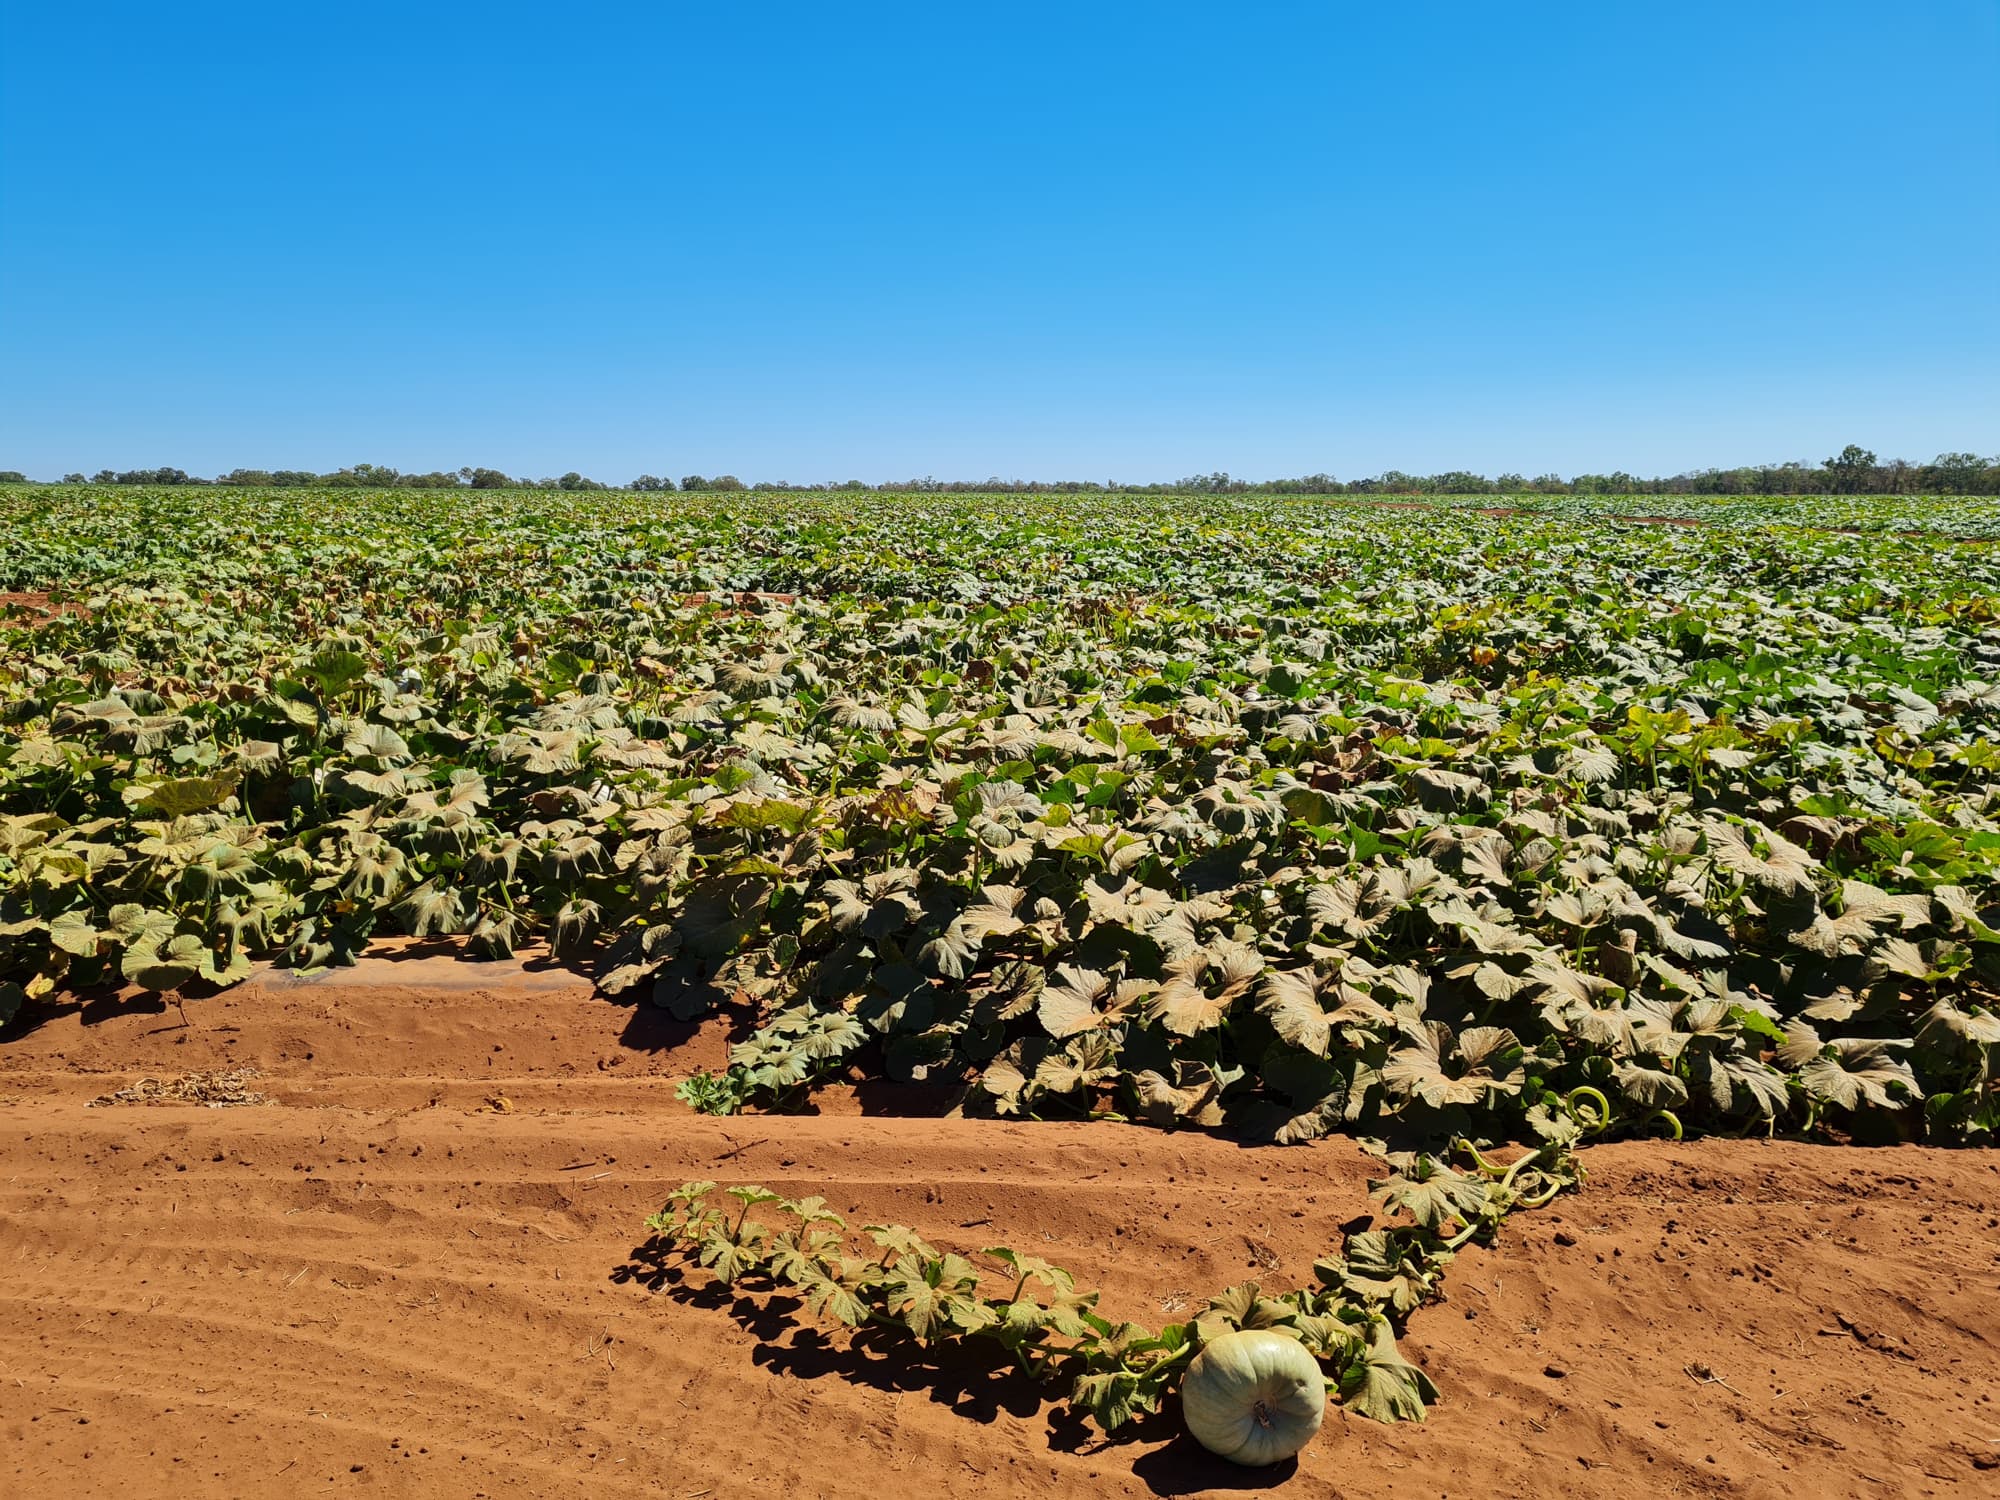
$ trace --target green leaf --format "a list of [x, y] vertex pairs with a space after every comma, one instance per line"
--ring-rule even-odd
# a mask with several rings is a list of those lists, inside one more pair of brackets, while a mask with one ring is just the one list
[[1743, 1029], [1763, 1037], [1777, 1045], [1783, 1045], [1786, 1040], [1785, 1032], [1776, 1021], [1760, 1012], [1733, 1004], [1729, 1009], [1729, 1017]]
[[1118, 735], [1120, 748], [1127, 756], [1153, 753], [1163, 751], [1166, 747], [1143, 723], [1135, 722], [1121, 726]]
[[815, 1195], [796, 1200], [779, 1200], [781, 1209], [794, 1215], [807, 1224], [825, 1222], [845, 1228], [845, 1221], [841, 1215], [827, 1207], [824, 1197]]
[[1812, 1097], [1849, 1111], [1865, 1104], [1890, 1109], [1902, 1108], [1920, 1096], [1911, 1066], [1894, 1054], [1913, 1045], [1908, 1041], [1840, 1037], [1827, 1043], [1822, 1055], [1805, 1063], [1799, 1070], [1800, 1081]]
[[824, 1274], [820, 1268], [821, 1259], [841, 1246], [841, 1237], [832, 1230], [819, 1229], [780, 1233], [773, 1238], [771, 1251], [766, 1263], [771, 1275], [799, 1286]]
[[1273, 1328], [1289, 1324], [1296, 1314], [1296, 1308], [1282, 1300], [1263, 1296], [1257, 1282], [1246, 1282], [1231, 1287], [1210, 1299], [1208, 1312], [1200, 1321], [1217, 1321], [1229, 1327], [1246, 1329]]
[[1424, 1421], [1428, 1403], [1438, 1400], [1437, 1388], [1422, 1370], [1402, 1357], [1396, 1346], [1393, 1333], [1385, 1319], [1374, 1321], [1365, 1350], [1342, 1371], [1337, 1385], [1343, 1407], [1358, 1414], [1380, 1422]]
[[459, 892], [427, 881], [413, 890], [396, 905], [395, 912], [413, 937], [456, 934], [464, 929], [465, 915]]
[[197, 935], [185, 934], [171, 938], [162, 948], [138, 947], [129, 949], [122, 958], [121, 969], [124, 977], [144, 989], [162, 992], [177, 990], [197, 977], [208, 958], [208, 948]]
[[1510, 1030], [1490, 1027], [1471, 1027], [1454, 1042], [1450, 1027], [1441, 1022], [1428, 1022], [1403, 1028], [1406, 1045], [1391, 1054], [1382, 1074], [1385, 1083], [1438, 1109], [1452, 1104], [1471, 1105], [1483, 1101], [1490, 1091], [1510, 1093], [1519, 1090], [1524, 1074], [1520, 1064], [1523, 1049]]
[[367, 674], [367, 664], [365, 659], [353, 651], [330, 646], [318, 652], [301, 672], [319, 688], [323, 696], [334, 696], [357, 683]]
[[1674, 1109], [1687, 1102], [1687, 1089], [1680, 1079], [1661, 1070], [1621, 1061], [1615, 1065], [1614, 1074], [1619, 1087], [1628, 1099], [1644, 1109]]
[[1407, 1173], [1395, 1175], [1373, 1186], [1385, 1209], [1406, 1211], [1424, 1228], [1435, 1230], [1454, 1218], [1469, 1223], [1481, 1216], [1488, 1206], [1487, 1186], [1480, 1178], [1464, 1175], [1426, 1155], [1420, 1155]]
[[1122, 1369], [1107, 1372], [1088, 1374], [1078, 1377], [1072, 1389], [1069, 1405], [1096, 1422], [1105, 1432], [1114, 1432], [1142, 1411], [1153, 1409], [1145, 1403], [1139, 1375]]
[[1433, 1292], [1434, 1274], [1405, 1255], [1400, 1237], [1388, 1230], [1369, 1230], [1348, 1237], [1344, 1260], [1325, 1260], [1315, 1263], [1315, 1271], [1323, 1281], [1352, 1293], [1364, 1302], [1384, 1304], [1401, 1319], [1428, 1300]]
[[204, 945], [198, 969], [199, 977], [218, 988], [229, 987], [248, 979], [254, 970], [249, 956], [232, 943], [228, 945], [226, 955]]
[[819, 1274], [808, 1276], [798, 1283], [802, 1299], [819, 1315], [833, 1318], [849, 1327], [858, 1328], [869, 1321], [871, 1309], [853, 1290], [830, 1276]]
[[232, 771], [213, 775], [132, 782], [121, 791], [122, 800], [132, 811], [169, 819], [187, 816], [217, 808], [232, 795], [238, 779], [236, 773]]
[[939, 1259], [938, 1252], [911, 1229], [900, 1225], [868, 1225], [863, 1228], [882, 1249], [896, 1257], [932, 1261]]
[[762, 1258], [754, 1244], [739, 1241], [718, 1228], [701, 1240], [697, 1261], [709, 1270], [726, 1286], [761, 1265]]
[[921, 1271], [905, 1272], [899, 1268], [881, 1280], [885, 1309], [923, 1344], [933, 1342], [944, 1329], [949, 1313], [947, 1300]]
[[59, 914], [49, 924], [50, 941], [60, 950], [77, 957], [91, 957], [96, 954], [105, 935], [92, 926], [86, 912], [73, 910]]
[[753, 800], [732, 802], [717, 821], [719, 826], [744, 830], [777, 829], [796, 836], [810, 816], [811, 809], [803, 804], [776, 799]]
[[387, 725], [376, 723], [365, 723], [350, 731], [344, 738], [342, 747], [345, 755], [379, 762], [400, 764], [410, 759], [410, 747], [404, 739]]

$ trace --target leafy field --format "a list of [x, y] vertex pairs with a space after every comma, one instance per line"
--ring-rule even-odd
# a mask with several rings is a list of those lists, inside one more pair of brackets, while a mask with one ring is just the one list
[[2000, 500], [1986, 497], [1943, 498], [1888, 495], [1582, 495], [1533, 494], [1510, 496], [1436, 494], [1424, 497], [1424, 505], [1463, 509], [1508, 510], [1548, 517], [1627, 517], [1723, 524], [1835, 530], [1856, 533], [1909, 533], [1991, 541], [2000, 537]]
[[[1381, 1141], [1406, 1238], [1355, 1247], [1287, 1310], [1218, 1297], [1229, 1318], [1291, 1325], [1387, 1413], [1424, 1388], [1368, 1340], [1427, 1296], [1436, 1258], [1513, 1206], [1502, 1175], [1452, 1142], [1536, 1141], [1558, 1189], [1580, 1134], [1780, 1131], [1985, 1144], [2000, 1126], [2000, 570], [1992, 502], [1827, 499], [1780, 519], [1771, 500], [1702, 503], [1700, 527], [1632, 526], [1607, 502], [1566, 497], [1541, 516], [1289, 498], [681, 496], [63, 489], [0, 492], [0, 588], [21, 597], [0, 637], [0, 1011], [107, 983], [191, 995], [247, 977], [252, 956], [337, 965], [386, 932], [461, 936], [475, 956], [546, 942], [615, 995], [692, 1019], [720, 1005], [755, 1005], [760, 1023], [728, 1068], [684, 1087], [699, 1108], [785, 1107], [848, 1070], [968, 1091], [969, 1113], [1114, 1117], [1291, 1142], [1342, 1131]], [[889, 1295], [901, 1251], [882, 1240], [854, 1312], [903, 1320], [923, 1297]], [[964, 1333], [1009, 1329], [976, 1286], [924, 1304]], [[733, 1275], [700, 1202], [659, 1225]], [[1075, 1334], [1058, 1280], [1028, 1343]], [[1105, 1421], [1147, 1390], [1116, 1383], [1079, 1395]], [[841, 1286], [831, 1241], [799, 1273]], [[744, 1267], [784, 1277], [762, 1240]], [[1110, 1375], [1144, 1380], [1118, 1344]]]

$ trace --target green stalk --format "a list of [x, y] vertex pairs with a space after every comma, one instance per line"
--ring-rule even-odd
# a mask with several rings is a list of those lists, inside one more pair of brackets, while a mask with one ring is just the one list
[[[1599, 1090], [1587, 1085], [1571, 1090], [1565, 1100], [1566, 1107], [1573, 1117], [1578, 1117], [1586, 1133], [1593, 1135], [1601, 1133], [1611, 1124], [1612, 1113], [1608, 1098]], [[1586, 1098], [1595, 1102], [1594, 1124], [1584, 1123], [1578, 1105], [1579, 1098]]]

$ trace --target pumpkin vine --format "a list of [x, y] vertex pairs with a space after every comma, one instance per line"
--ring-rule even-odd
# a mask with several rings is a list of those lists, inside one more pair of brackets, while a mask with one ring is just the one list
[[1200, 1351], [1228, 1333], [1257, 1329], [1296, 1343], [1322, 1367], [1327, 1391], [1348, 1411], [1380, 1421], [1421, 1420], [1438, 1392], [1424, 1372], [1401, 1354], [1395, 1340], [1413, 1311], [1441, 1296], [1443, 1272], [1458, 1249], [1489, 1241], [1511, 1212], [1545, 1204], [1581, 1179], [1568, 1139], [1549, 1141], [1502, 1166], [1464, 1140], [1444, 1154], [1398, 1153], [1384, 1156], [1392, 1171], [1369, 1185], [1389, 1223], [1347, 1235], [1340, 1253], [1315, 1262], [1311, 1284], [1272, 1294], [1249, 1281], [1214, 1294], [1196, 1317], [1156, 1329], [1104, 1317], [1098, 1291], [1080, 1289], [1070, 1271], [1007, 1246], [987, 1246], [974, 1257], [935, 1247], [908, 1225], [869, 1224], [856, 1231], [820, 1197], [789, 1198], [760, 1185], [683, 1184], [647, 1222], [649, 1258], [748, 1295], [797, 1306], [848, 1330], [930, 1349], [949, 1342], [983, 1347], [1033, 1379], [1064, 1391], [1069, 1408], [1109, 1433], [1161, 1408]]

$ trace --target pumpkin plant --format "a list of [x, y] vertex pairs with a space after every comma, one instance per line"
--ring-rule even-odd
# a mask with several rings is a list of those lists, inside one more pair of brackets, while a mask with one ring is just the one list
[[[1006, 1246], [987, 1247], [978, 1261], [936, 1248], [907, 1225], [864, 1225], [865, 1246], [820, 1198], [788, 1199], [760, 1185], [728, 1187], [718, 1207], [714, 1182], [684, 1183], [648, 1221], [653, 1255], [699, 1269], [740, 1293], [792, 1298], [834, 1323], [927, 1347], [947, 1340], [982, 1344], [1032, 1378], [1067, 1388], [1069, 1406], [1110, 1432], [1153, 1412], [1178, 1388], [1190, 1428], [1202, 1443], [1242, 1463], [1268, 1463], [1289, 1455], [1311, 1438], [1330, 1389], [1349, 1411], [1378, 1420], [1421, 1419], [1437, 1391], [1397, 1350], [1394, 1336], [1415, 1309], [1438, 1295], [1441, 1275], [1458, 1247], [1492, 1236], [1511, 1211], [1547, 1202], [1581, 1177], [1569, 1146], [1575, 1130], [1501, 1167], [1464, 1141], [1453, 1149], [1470, 1163], [1465, 1171], [1429, 1155], [1390, 1158], [1392, 1172], [1371, 1186], [1392, 1223], [1348, 1236], [1344, 1252], [1315, 1263], [1313, 1285], [1273, 1295], [1250, 1282], [1218, 1292], [1195, 1318], [1154, 1330], [1104, 1317], [1098, 1292], [1080, 1290], [1069, 1271]], [[751, 1214], [768, 1206], [785, 1218], [781, 1228]]]
[[1994, 987], [2000, 982], [2000, 824], [1990, 789], [2000, 750], [1996, 561], [1909, 499], [1867, 537], [1768, 526], [1756, 505], [1725, 506], [1702, 531], [1611, 526], [1553, 499], [1567, 530], [1530, 516], [1419, 515], [1273, 497], [705, 497], [70, 489], [0, 494], [0, 588], [63, 589], [76, 608], [0, 622], [0, 1007], [114, 982], [185, 996], [243, 980], [259, 957], [308, 968], [349, 962], [380, 934], [446, 938], [487, 959], [541, 943], [615, 995], [690, 1019], [737, 1004], [755, 1033], [689, 1100], [711, 1110], [793, 1107], [842, 1071], [970, 1090], [970, 1108], [1008, 1115], [1099, 1115], [1293, 1142], [1340, 1129], [1439, 1141], [1454, 1131], [1523, 1139], [1556, 1100], [1594, 1090], [1610, 1131], [1820, 1129], [1978, 1142], [2000, 1128]]

